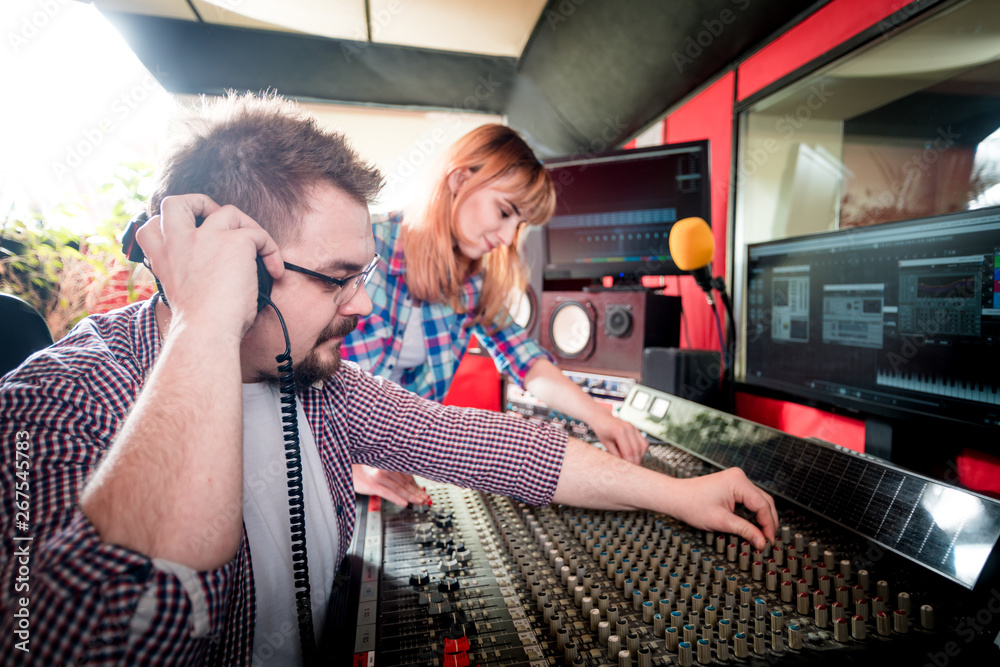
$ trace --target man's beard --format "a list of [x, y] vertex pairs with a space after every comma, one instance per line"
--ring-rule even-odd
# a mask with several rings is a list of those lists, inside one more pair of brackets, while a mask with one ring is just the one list
[[[331, 358], [322, 361], [317, 354], [316, 348], [334, 338], [344, 338], [357, 328], [358, 316], [351, 316], [339, 322], [332, 323], [325, 329], [319, 335], [313, 349], [306, 358], [294, 364], [293, 373], [296, 391], [300, 392], [313, 386], [318, 382], [326, 380], [335, 375], [341, 365], [341, 358], [339, 345], [332, 352]], [[272, 384], [278, 384], [278, 380], [274, 377], [267, 377], [261, 379]]]

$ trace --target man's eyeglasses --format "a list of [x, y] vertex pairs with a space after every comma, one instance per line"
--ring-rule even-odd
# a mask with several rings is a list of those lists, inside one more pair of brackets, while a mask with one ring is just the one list
[[340, 279], [331, 277], [284, 261], [284, 267], [289, 270], [304, 274], [318, 279], [329, 285], [341, 288], [334, 295], [334, 303], [339, 306], [350, 301], [361, 287], [368, 284], [380, 259], [380, 255], [376, 254], [372, 260], [362, 272]]

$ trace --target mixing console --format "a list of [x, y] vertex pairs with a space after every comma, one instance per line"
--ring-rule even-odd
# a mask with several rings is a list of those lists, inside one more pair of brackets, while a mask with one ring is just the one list
[[[903, 665], [997, 665], [1000, 651], [993, 643], [1000, 625], [1000, 598], [994, 577], [997, 503], [953, 488], [952, 512], [985, 513], [986, 519], [952, 515], [950, 523], [972, 525], [987, 554], [970, 551], [970, 537], [953, 528], [950, 560], [934, 570], [916, 553], [897, 553], [882, 535], [868, 536], [795, 501], [772, 479], [768, 485], [778, 500], [782, 526], [774, 544], [759, 552], [735, 536], [695, 530], [669, 517], [648, 512], [596, 511], [564, 506], [532, 507], [513, 499], [427, 482], [433, 507], [401, 508], [374, 500], [359, 505], [358, 531], [352, 551], [352, 585], [339, 592], [344, 613], [327, 625], [325, 654], [332, 664], [403, 666], [525, 665], [655, 666], [659, 665], [870, 664], [892, 660]], [[716, 471], [708, 458], [656, 439], [643, 465], [672, 476], [689, 477]], [[699, 406], [700, 424], [721, 414]], [[637, 387], [633, 387], [625, 404], [638, 406]], [[851, 502], [865, 503], [866, 497], [851, 489]], [[879, 494], [868, 490], [868, 505], [878, 504]], [[853, 461], [852, 454], [813, 442]], [[651, 415], [630, 415], [638, 426]], [[675, 411], [686, 406], [671, 396]]]

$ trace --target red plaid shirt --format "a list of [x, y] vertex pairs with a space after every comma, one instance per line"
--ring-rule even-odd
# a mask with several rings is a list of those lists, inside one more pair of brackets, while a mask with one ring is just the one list
[[[0, 654], [7, 660], [50, 666], [61, 665], [205, 664], [242, 665], [251, 663], [255, 614], [268, 612], [256, 609], [251, 555], [245, 533], [241, 549], [229, 564], [184, 580], [135, 551], [102, 542], [78, 505], [78, 495], [122, 424], [161, 348], [151, 300], [84, 321], [56, 345], [38, 353], [2, 380], [0, 387], [0, 521], [3, 542], [0, 559]], [[338, 519], [338, 561], [344, 556], [354, 530], [355, 502], [350, 469], [351, 462], [418, 472], [431, 479], [517, 497], [533, 504], [548, 503], [554, 491], [567, 439], [562, 431], [493, 413], [442, 406], [419, 398], [348, 363], [320, 389], [310, 389], [299, 396], [315, 438]], [[152, 587], [155, 606], [147, 627], [129, 630], [138, 600]], [[192, 540], [211, 536], [211, 526], [192, 527]]]

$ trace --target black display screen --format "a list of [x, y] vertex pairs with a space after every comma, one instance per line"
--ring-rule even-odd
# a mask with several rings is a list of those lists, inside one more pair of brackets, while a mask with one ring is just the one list
[[898, 417], [916, 413], [951, 419], [981, 426], [1000, 426], [1000, 209], [993, 208], [875, 226], [748, 246], [745, 382], [878, 415]]
[[582, 159], [563, 158], [546, 161], [557, 190], [556, 212], [546, 227], [545, 279], [614, 277], [635, 280], [644, 275], [671, 275], [680, 273], [669, 256], [668, 239], [673, 222], [696, 215], [710, 222], [710, 200], [708, 142], [702, 141], [609, 153]]

